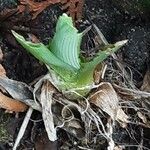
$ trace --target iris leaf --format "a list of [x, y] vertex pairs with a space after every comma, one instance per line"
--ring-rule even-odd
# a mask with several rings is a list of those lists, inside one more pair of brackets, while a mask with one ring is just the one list
[[35, 57], [42, 62], [48, 65], [49, 66], [53, 65], [56, 66], [60, 67], [70, 70], [74, 69], [72, 68], [74, 67], [72, 67], [68, 64], [67, 64], [58, 58], [50, 51], [49, 50], [43, 43], [33, 43], [29, 41], [26, 41], [23, 36], [20, 35], [14, 31], [12, 31], [13, 34], [18, 42], [28, 51]]
[[127, 40], [123, 40], [125, 41], [121, 41], [114, 44], [109, 45], [103, 50], [97, 53], [97, 56], [93, 58], [94, 59], [89, 62], [83, 63], [82, 63], [80, 71], [78, 73], [76, 81], [77, 80], [76, 82], [79, 82], [77, 83], [83, 85], [85, 84], [86, 86], [86, 83], [92, 83], [93, 81], [93, 73], [95, 69], [96, 66], [103, 61], [109, 56], [113, 53], [115, 52], [127, 42]]
[[57, 74], [55, 75], [61, 77], [60, 81], [64, 85], [60, 84], [60, 89], [70, 89], [74, 88], [77, 89], [82, 88], [81, 93], [78, 89], [78, 91], [76, 91], [82, 95], [85, 95], [89, 90], [85, 89], [85, 91], [84, 92], [84, 87], [90, 87], [90, 85], [94, 83], [93, 74], [96, 66], [104, 60], [110, 55], [114, 52], [115, 52], [127, 42], [126, 40], [124, 41], [118, 42], [112, 45], [108, 45], [101, 51], [99, 51], [93, 59], [87, 62], [83, 62], [80, 58], [80, 46], [83, 34], [82, 33], [78, 33], [78, 31], [73, 25], [72, 19], [65, 14], [63, 14], [63, 15], [59, 17], [56, 28], [56, 32], [53, 38], [49, 41], [49, 45], [47, 46], [41, 43], [33, 43], [29, 41], [27, 41], [20, 35], [13, 31], [12, 32], [18, 42], [28, 51], [39, 60], [47, 65], [48, 68], [51, 73], [51, 69]]
[[52, 41], [50, 45], [50, 48], [53, 53], [60, 59], [66, 63], [77, 69], [80, 69], [80, 61], [79, 57], [80, 49], [80, 45], [82, 37], [82, 33], [78, 33], [78, 31], [73, 25], [71, 17], [69, 17], [65, 15], [64, 15], [59, 18], [56, 29], [56, 32]]

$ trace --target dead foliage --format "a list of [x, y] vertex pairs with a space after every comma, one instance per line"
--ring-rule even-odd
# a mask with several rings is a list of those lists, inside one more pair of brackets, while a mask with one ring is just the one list
[[[25, 104], [16, 100], [5, 95], [1, 92], [2, 90], [4, 93], [4, 89], [1, 85], [0, 88], [1, 89], [0, 93], [0, 108], [6, 109], [6, 111], [11, 113], [12, 112], [23, 112], [27, 110], [28, 106]], [[0, 66], [0, 77], [2, 77], [6, 78], [6, 71], [2, 65], [1, 63]], [[0, 60], [1, 62], [3, 58], [3, 54], [1, 48], [0, 50]]]
[[63, 4], [62, 8], [63, 10], [67, 10], [67, 12], [65, 12], [73, 18], [73, 20], [80, 20], [82, 18], [82, 14], [84, 2], [84, 0], [68, 0], [70, 1], [66, 0], [61, 0], [62, 5]]
[[[128, 124], [133, 123], [143, 127], [150, 128], [150, 124], [149, 122], [150, 118], [149, 111], [150, 107], [149, 100], [150, 96], [149, 89], [149, 73], [146, 74], [142, 87], [142, 91], [138, 89], [130, 88], [129, 89], [127, 84], [125, 87], [116, 85], [116, 82], [111, 80], [112, 83], [105, 81], [105, 71], [103, 71], [102, 67], [96, 69], [94, 75], [95, 80], [95, 84], [92, 88], [92, 92], [86, 97], [81, 97], [80, 99], [74, 100], [67, 99], [66, 94], [58, 89], [54, 79], [51, 72], [43, 77], [41, 77], [37, 80], [33, 82], [34, 87], [32, 88], [28, 85], [22, 82], [17, 81], [10, 79], [6, 77], [6, 72], [1, 65], [0, 68], [0, 72], [3, 76], [0, 76], [0, 85], [12, 98], [0, 93], [0, 99], [2, 99], [2, 103], [0, 100], [0, 106], [10, 111], [21, 112], [25, 111], [29, 106], [29, 110], [26, 116], [22, 127], [20, 131], [21, 136], [18, 134], [19, 139], [16, 143], [14, 147], [16, 149], [24, 133], [33, 111], [36, 110], [42, 113], [43, 120], [48, 137], [46, 137], [48, 145], [45, 145], [45, 141], [41, 141], [40, 145], [36, 141], [36, 149], [44, 149], [45, 147], [55, 149], [56, 145], [52, 143], [57, 141], [58, 138], [57, 133], [58, 129], [63, 129], [67, 133], [68, 137], [73, 137], [69, 139], [73, 144], [75, 140], [80, 143], [75, 148], [82, 149], [86, 149], [91, 148], [96, 149], [98, 146], [107, 142], [108, 144], [107, 146], [109, 150], [114, 150], [112, 149], [120, 150], [123, 148], [119, 146], [115, 146], [115, 142], [113, 138], [113, 134], [115, 134], [114, 128], [120, 126], [126, 129]], [[42, 12], [46, 8], [51, 5], [57, 3], [62, 3], [63, 7], [61, 8], [64, 10], [68, 10], [67, 14], [68, 13], [75, 19], [81, 18], [81, 12], [83, 7], [84, 1], [74, 0], [61, 0], [63, 1], [48, 0], [40, 2], [36, 2], [32, 0], [20, 0], [20, 4], [17, 9], [19, 13], [23, 13], [27, 11], [31, 13], [33, 17], [32, 19], [36, 18], [38, 14]], [[34, 35], [30, 34], [29, 39], [35, 43], [39, 41]], [[70, 90], [68, 94], [72, 94]], [[131, 108], [131, 112], [127, 111]], [[48, 140], [53, 141], [48, 143]], [[100, 82], [102, 78], [104, 81]], [[44, 135], [40, 140], [45, 137]], [[134, 116], [132, 112], [132, 111], [134, 111]], [[117, 67], [122, 69], [122, 67]], [[95, 147], [92, 145], [96, 145]]]
[[11, 113], [12, 112], [17, 112], [15, 113], [19, 112], [23, 112], [27, 110], [28, 106], [23, 103], [16, 100], [8, 97], [8, 96], [5, 95], [0, 92], [0, 107], [6, 109], [7, 112]]
[[3, 58], [3, 53], [1, 49], [1, 46], [0, 49], [0, 64], [2, 62]]
[[3, 66], [0, 64], [0, 76], [6, 76], [6, 72]]
[[72, 17], [74, 21], [76, 20], [80, 20], [82, 18], [82, 14], [84, 2], [84, 0], [52, 0], [46, 0], [39, 2], [32, 0], [19, 0], [19, 4], [17, 8], [11, 9], [7, 9], [4, 11], [0, 12], [0, 19], [1, 21], [6, 19], [14, 14], [23, 14], [21, 13], [28, 14], [32, 14], [32, 19], [35, 19], [43, 10], [52, 5], [55, 4], [61, 3], [62, 5], [62, 10], [67, 11], [66, 13]]
[[100, 86], [98, 87], [97, 91], [92, 94], [91, 93], [90, 99], [90, 103], [94, 104], [95, 105], [100, 108], [109, 115], [112, 119], [112, 120], [116, 121], [115, 120], [121, 121], [125, 123], [129, 122], [128, 121], [128, 117], [123, 111], [119, 105], [119, 100], [117, 94], [111, 84], [106, 82], [107, 83], [101, 82]]
[[25, 11], [26, 5], [29, 9], [28, 12], [33, 12], [33, 16], [32, 19], [35, 19], [38, 14], [39, 14], [45, 9], [49, 6], [54, 4], [61, 3], [62, 5], [62, 10], [67, 10], [67, 12], [65, 12], [73, 18], [73, 20], [77, 20], [81, 19], [82, 15], [83, 8], [84, 2], [84, 0], [68, 0], [70, 1], [66, 0], [48, 0], [40, 2], [35, 2], [32, 0], [20, 0], [20, 3], [23, 5], [20, 5], [18, 9], [19, 9], [19, 12], [21, 12]]
[[36, 2], [33, 0], [20, 0], [20, 5], [18, 7], [18, 13], [21, 13], [26, 11], [30, 13], [32, 13], [32, 19], [35, 19], [37, 16], [39, 14], [45, 9], [49, 6], [53, 4], [56, 4], [60, 2], [60, 0], [47, 0], [40, 2]]

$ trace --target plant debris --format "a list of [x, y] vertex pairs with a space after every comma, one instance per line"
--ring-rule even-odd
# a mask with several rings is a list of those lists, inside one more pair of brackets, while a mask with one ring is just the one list
[[121, 109], [119, 105], [119, 100], [117, 94], [110, 83], [107, 83], [101, 82], [98, 88], [97, 87], [97, 91], [92, 94], [91, 93], [90, 99], [90, 103], [94, 104], [95, 105], [100, 108], [110, 116], [113, 121], [117, 120], [126, 123], [128, 122], [128, 117], [125, 113], [121, 113], [124, 111], [122, 110]]
[[28, 13], [32, 13], [33, 14], [32, 19], [34, 19], [38, 16], [37, 15], [41, 13], [44, 9], [53, 4], [59, 3], [61, 1], [59, 0], [47, 0], [40, 2], [36, 2], [33, 0], [20, 0], [20, 5], [18, 7], [18, 13], [21, 13], [27, 11]]
[[[0, 39], [0, 98], [2, 101], [1, 105], [8, 111], [23, 112], [18, 115], [18, 124], [10, 122], [11, 130], [13, 130], [13, 138], [7, 135], [5, 121], [1, 120], [0, 126], [3, 143], [0, 143], [0, 149], [35, 149], [39, 150], [44, 149], [69, 149], [73, 150], [80, 149], [96, 150], [101, 149], [115, 150], [132, 149], [149, 149], [150, 112], [149, 69], [149, 18], [149, 9], [143, 10], [145, 6], [138, 9], [138, 5], [132, 4], [137, 0], [133, 0], [128, 3], [124, 1], [112, 0], [90, 0], [86, 1], [82, 0], [17, 0], [5, 0], [0, 7], [0, 28], [1, 32]], [[80, 57], [79, 63], [73, 62], [74, 58], [64, 61], [78, 69], [80, 62], [87, 62], [93, 60], [92, 58], [96, 57], [100, 49], [113, 47], [110, 43], [122, 40], [127, 39], [128, 43], [114, 55], [110, 55], [103, 64], [99, 64], [92, 73], [93, 84], [92, 85], [92, 90], [83, 95], [74, 89], [70, 88], [70, 84], [67, 85], [68, 90], [59, 88], [63, 80], [58, 80], [59, 72], [55, 75], [53, 69], [49, 67], [43, 67], [42, 60], [38, 61], [31, 56], [16, 42], [11, 33], [11, 29], [15, 31], [26, 38], [26, 42], [35, 46], [42, 43], [46, 48], [50, 48], [55, 32], [54, 28], [59, 17], [62, 11], [70, 15], [75, 21], [80, 20], [77, 25], [79, 32], [83, 31], [84, 36], [81, 46], [81, 53], [84, 57]], [[58, 55], [60, 59], [67, 58], [72, 54], [67, 55], [63, 52]], [[14, 114], [5, 114], [13, 120], [16, 119]], [[90, 75], [86, 71], [82, 79]], [[67, 49], [63, 48], [67, 51], [71, 48], [70, 44]], [[1, 109], [1, 117], [5, 110]], [[3, 105], [9, 100], [9, 105]], [[67, 43], [72, 39], [69, 37]], [[68, 77], [68, 74], [61, 77]], [[41, 47], [38, 52], [42, 52]], [[73, 96], [77, 96], [76, 98], [72, 99]], [[84, 11], [84, 17], [81, 15]], [[61, 70], [63, 72], [65, 68]], [[15, 124], [15, 128], [12, 124]]]
[[11, 113], [12, 112], [17, 112], [15, 113], [19, 112], [23, 112], [26, 111], [28, 107], [24, 103], [20, 102], [17, 100], [10, 98], [7, 96], [6, 96], [0, 92], [0, 107], [6, 109], [6, 111]]
[[[32, 13], [32, 19], [35, 19], [37, 16], [39, 14], [45, 9], [50, 6], [54, 4], [56, 4], [61, 3], [62, 5], [62, 10], [67, 10], [67, 14], [71, 16], [73, 19], [74, 20], [80, 20], [82, 16], [83, 7], [84, 3], [84, 0], [68, 0], [70, 1], [66, 0], [45, 0], [41, 2], [37, 2], [33, 0], [19, 0], [20, 4], [17, 8], [17, 13], [24, 13], [28, 12], [29, 14]], [[6, 13], [6, 10], [4, 15], [3, 13], [3, 16], [8, 16], [9, 13], [10, 15], [10, 10], [8, 9]], [[12, 9], [11, 12], [12, 14]]]

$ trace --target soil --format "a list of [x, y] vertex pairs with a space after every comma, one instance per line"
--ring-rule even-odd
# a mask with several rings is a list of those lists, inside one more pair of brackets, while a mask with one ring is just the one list
[[[146, 71], [149, 66], [150, 60], [150, 28], [149, 21], [150, 19], [146, 11], [146, 15], [139, 15], [139, 13], [135, 12], [134, 13], [122, 8], [122, 6], [113, 2], [113, 0], [86, 0], [83, 13], [83, 18], [78, 27], [80, 31], [94, 23], [102, 32], [110, 44], [120, 40], [129, 39], [128, 43], [117, 53], [121, 56], [118, 61], [122, 63], [129, 71], [131, 70], [133, 74], [133, 79], [138, 88], [141, 84]], [[15, 40], [11, 34], [10, 30], [15, 30], [27, 37], [27, 33], [31, 33], [35, 35], [45, 44], [47, 44], [49, 39], [54, 35], [56, 22], [59, 15], [62, 14], [62, 11], [59, 4], [48, 7], [42, 12], [36, 19], [32, 20], [30, 14], [24, 14], [19, 16], [15, 14], [7, 18], [0, 23], [0, 46], [4, 54], [4, 56], [2, 64], [6, 70], [8, 77], [15, 80], [22, 81], [26, 83], [30, 83], [38, 77], [42, 75], [46, 74], [47, 70], [45, 66], [40, 63], [23, 49]], [[44, 149], [40, 147], [36, 141], [36, 139], [45, 138], [46, 137], [44, 127], [42, 121], [30, 121], [30, 123], [23, 139], [19, 148], [19, 150], [36, 148], [37, 150]], [[0, 149], [6, 150], [11, 149], [12, 143], [16, 137], [21, 123], [23, 119], [24, 113], [21, 113], [18, 118], [15, 118], [15, 114], [7, 115], [8, 121], [6, 121], [6, 131], [10, 136], [5, 140], [1, 140]], [[137, 132], [130, 136], [127, 134], [131, 131], [126, 131], [125, 129], [119, 130], [119, 133], [114, 136], [119, 145], [121, 143], [128, 145], [136, 145], [140, 140], [141, 135], [139, 134], [139, 130], [143, 130], [139, 127], [134, 125], [130, 128], [137, 128], [136, 130]], [[16, 7], [16, 3], [12, 0], [2, 1], [0, 0], [0, 12], [8, 8], [11, 9]], [[150, 130], [145, 128], [144, 129], [144, 146], [150, 148]], [[60, 130], [58, 134], [60, 139], [58, 143], [59, 149], [67, 138], [67, 135]], [[34, 112], [32, 119], [35, 120], [41, 120], [41, 114]], [[3, 117], [4, 111], [5, 110], [1, 110], [0, 117]], [[46, 144], [54, 145], [57, 143], [51, 143], [47, 140]], [[127, 147], [128, 150], [132, 149], [137, 149], [137, 147]], [[85, 49], [86, 47], [84, 43], [82, 43], [82, 49]], [[73, 149], [73, 146], [68, 146], [68, 149]], [[0, 124], [3, 124], [3, 120], [1, 120]], [[132, 138], [132, 136], [136, 136], [136, 139]], [[55, 145], [53, 149], [57, 149]]]

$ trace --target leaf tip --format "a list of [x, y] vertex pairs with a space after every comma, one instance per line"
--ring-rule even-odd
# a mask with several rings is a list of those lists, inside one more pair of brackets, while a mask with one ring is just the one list
[[19, 35], [18, 33], [13, 30], [11, 30], [11, 31], [13, 35], [16, 39], [17, 40], [24, 41], [25, 40], [23, 36]]
[[118, 42], [115, 44], [117, 47], [120, 47], [124, 45], [129, 41], [127, 40], [123, 40]]

